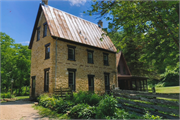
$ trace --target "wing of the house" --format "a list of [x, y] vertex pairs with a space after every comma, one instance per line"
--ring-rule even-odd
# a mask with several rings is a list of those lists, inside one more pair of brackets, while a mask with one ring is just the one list
[[116, 54], [116, 65], [118, 76], [117, 74], [118, 80], [118, 85], [119, 89], [130, 90], [137, 90], [146, 91], [147, 89], [147, 79], [148, 79], [147, 77], [135, 76], [131, 75], [131, 73], [127, 64], [124, 56], [122, 52], [120, 50], [120, 52]]

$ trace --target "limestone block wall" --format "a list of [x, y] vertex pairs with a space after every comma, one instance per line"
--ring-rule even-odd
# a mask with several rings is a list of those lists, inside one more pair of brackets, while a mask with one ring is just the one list
[[[75, 44], [64, 41], [58, 40], [57, 43], [57, 71], [56, 84], [56, 88], [64, 87], [67, 88], [68, 86], [68, 72], [67, 68], [77, 69], [76, 70], [76, 92], [80, 91], [80, 90], [84, 91], [88, 91], [89, 90], [88, 85], [88, 74], [95, 75], [94, 80], [94, 90], [97, 94], [99, 92], [104, 93], [105, 91], [105, 87], [104, 72], [110, 73], [109, 78], [110, 76], [110, 87], [111, 89], [112, 85], [116, 85], [117, 87], [116, 74], [116, 54], [111, 52], [109, 52], [95, 48], [89, 47], [83, 45]], [[68, 49], [67, 45], [69, 45], [76, 46], [75, 51], [75, 61], [68, 60]], [[92, 50], [94, 51], [93, 54], [94, 64], [91, 64], [87, 62], [87, 48], [88, 50]], [[109, 66], [105, 66], [103, 62], [103, 52], [106, 53], [108, 53]]]
[[[55, 60], [55, 41], [50, 35], [49, 28], [47, 31], [47, 36], [45, 37], [43, 37], [43, 31], [44, 27], [43, 25], [46, 21], [43, 13], [42, 13], [38, 24], [38, 28], [40, 25], [40, 39], [41, 40], [37, 41], [37, 32], [36, 32], [34, 40], [31, 51], [31, 71], [30, 82], [30, 86], [32, 86], [32, 76], [36, 76], [36, 82], [35, 91], [35, 95], [37, 96], [43, 93], [44, 93], [44, 69], [49, 68], [50, 68], [49, 73], [49, 93], [51, 93], [53, 92], [54, 78], [55, 68], [54, 70]], [[50, 58], [45, 60], [45, 45], [47, 44], [50, 43]], [[30, 95], [31, 97], [31, 92], [32, 90], [30, 88]]]

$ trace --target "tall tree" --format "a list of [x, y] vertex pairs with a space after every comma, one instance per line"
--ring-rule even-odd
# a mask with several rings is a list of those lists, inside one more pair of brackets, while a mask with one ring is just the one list
[[133, 34], [133, 40], [135, 44], [139, 46], [142, 50], [141, 54], [140, 61], [145, 61], [153, 66], [157, 69], [159, 73], [164, 73], [166, 66], [176, 66], [178, 61], [179, 51], [179, 44], [178, 40], [179, 36], [179, 2], [177, 1], [123, 1], [115, 0], [105, 1], [107, 0], [101, 1], [97, 1], [95, 0], [92, 4], [92, 9], [87, 11], [88, 15], [97, 15], [109, 21], [108, 25], [108, 29], [104, 29], [110, 34], [113, 34], [118, 31], [122, 30], [124, 33], [122, 39], [131, 37]]
[[15, 42], [11, 37], [4, 33], [0, 32], [1, 37], [0, 41], [1, 45], [1, 88], [2, 92], [8, 92], [10, 88], [11, 84], [11, 80], [14, 79], [14, 86], [17, 90], [18, 88], [20, 94], [22, 90], [21, 89], [24, 85], [28, 86], [29, 85], [30, 71], [30, 63], [31, 52], [28, 48], [28, 46], [24, 46], [20, 44], [16, 44], [13, 42]]

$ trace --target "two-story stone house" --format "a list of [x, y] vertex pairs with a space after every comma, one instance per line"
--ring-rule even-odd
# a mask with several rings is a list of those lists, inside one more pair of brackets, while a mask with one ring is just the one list
[[[57, 88], [64, 87], [64, 88], [71, 87], [75, 91], [92, 91], [97, 92], [104, 93], [112, 88], [118, 86], [117, 76], [116, 61], [116, 48], [108, 36], [101, 34], [104, 33], [101, 28], [101, 24], [97, 25], [88, 21], [62, 11], [45, 4], [40, 4], [38, 12], [32, 34], [29, 46], [29, 49], [31, 49], [31, 74], [30, 85], [31, 87], [30, 96], [35, 96], [39, 95], [43, 93], [53, 93], [53, 88]], [[102, 38], [102, 40], [99, 39]]]

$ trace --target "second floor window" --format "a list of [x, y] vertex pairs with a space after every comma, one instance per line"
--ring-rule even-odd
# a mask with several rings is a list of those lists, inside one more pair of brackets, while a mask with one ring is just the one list
[[103, 53], [103, 57], [104, 65], [109, 65], [108, 60], [108, 54], [107, 53]]
[[47, 23], [44, 23], [44, 26], [43, 37], [47, 36]]
[[51, 43], [45, 45], [45, 59], [49, 59], [50, 57], [50, 44]]
[[38, 27], [37, 30], [37, 41], [41, 40], [40, 39], [40, 27]]
[[87, 50], [88, 56], [88, 63], [93, 63], [93, 51], [89, 50]]
[[77, 47], [68, 45], [67, 44], [68, 48], [68, 60], [71, 60], [75, 61], [75, 48]]

